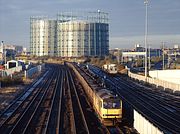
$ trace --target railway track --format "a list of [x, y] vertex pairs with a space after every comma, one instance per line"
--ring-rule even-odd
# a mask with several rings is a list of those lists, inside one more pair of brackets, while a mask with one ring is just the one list
[[[41, 84], [36, 87], [33, 88], [35, 88], [33, 94], [31, 95], [21, 102], [21, 106], [20, 104], [19, 107], [13, 111], [11, 112], [13, 112], [3, 123], [0, 128], [0, 132], [7, 133], [18, 133], [23, 131], [24, 125], [27, 125], [22, 121], [28, 121], [29, 116], [33, 111], [36, 107], [36, 106], [43, 96], [47, 90], [44, 90], [45, 87], [49, 86], [53, 78], [52, 76], [51, 79], [45, 79]], [[51, 74], [50, 72], [49, 75]]]
[[[165, 101], [160, 101], [158, 97], [154, 97], [154, 95], [147, 93], [146, 90], [140, 89], [136, 86], [132, 85], [130, 85], [125, 81], [120, 80], [122, 79], [118, 79], [117, 82], [121, 83], [122, 86], [123, 84], [130, 89], [132, 89], [129, 91], [133, 91], [131, 93], [135, 95], [140, 101], [140, 102], [144, 100], [146, 100], [146, 102], [149, 102], [144, 104], [145, 106], [149, 105], [149, 108], [154, 110], [154, 113], [156, 110], [156, 114], [162, 115], [161, 116], [163, 120], [167, 119], [167, 121], [168, 125], [172, 125], [172, 129], [174, 125], [174, 129], [179, 128], [180, 131], [180, 127], [177, 125], [180, 124], [180, 118], [179, 114], [177, 114], [173, 111], [177, 110], [173, 108], [172, 107], [165, 103]], [[136, 94], [134, 93], [135, 91], [136, 93]], [[156, 105], [156, 106], [154, 105], [155, 103]]]
[[38, 78], [31, 84], [32, 85], [27, 88], [27, 90], [26, 88], [24, 92], [11, 102], [9, 106], [4, 110], [3, 111], [2, 113], [1, 111], [0, 118], [0, 127], [6, 119], [10, 117], [13, 112], [14, 111], [20, 106], [23, 101], [25, 101], [26, 98], [32, 94], [33, 94], [37, 91], [34, 91], [35, 87], [39, 85], [40, 83], [41, 85], [42, 80], [46, 77], [49, 71], [48, 71], [43, 75], [41, 75], [41, 79], [38, 79]]
[[60, 133], [61, 131], [60, 127], [61, 115], [61, 109], [62, 99], [63, 87], [64, 73], [61, 69], [61, 73], [59, 74], [57, 82], [59, 83], [56, 84], [56, 88], [55, 95], [53, 97], [51, 108], [50, 108], [51, 110], [47, 120], [47, 124], [45, 129], [45, 133], [49, 134], [50, 133]]
[[63, 89], [63, 95], [64, 93], [63, 101], [65, 105], [63, 106], [62, 107], [62, 112], [61, 116], [62, 114], [61, 118], [62, 116], [60, 123], [60, 128], [62, 128], [62, 132], [67, 133], [72, 133], [76, 134], [76, 129], [75, 120], [73, 107], [72, 100], [70, 92], [70, 88], [68, 78], [69, 77], [68, 74], [67, 70], [65, 70], [65, 75]]
[[84, 114], [82, 108], [82, 106], [80, 102], [79, 97], [77, 93], [77, 89], [76, 89], [74, 81], [72, 77], [72, 75], [68, 69], [67, 78], [68, 76], [68, 84], [70, 91], [70, 92], [72, 103], [74, 118], [76, 130], [76, 132], [80, 133], [84, 133], [89, 134], [89, 130]]
[[114, 127], [107, 127], [108, 131], [109, 134], [124, 134], [122, 130], [117, 126], [112, 126]]
[[14, 104], [19, 105], [14, 108], [9, 107], [5, 113], [0, 116], [1, 121], [0, 132], [3, 134], [11, 133], [12, 134], [23, 133], [23, 134], [45, 133], [49, 134], [50, 133], [74, 133], [72, 134], [81, 133], [87, 133], [85, 134], [94, 133], [103, 133], [104, 131], [96, 115], [85, 96], [83, 89], [79, 89], [80, 87], [75, 80], [72, 72], [68, 68], [67, 66], [59, 65], [50, 65], [49, 71], [38, 80], [34, 82], [30, 88], [26, 93], [16, 100]]
[[[87, 126], [92, 129], [89, 129], [91, 133], [98, 133], [96, 132], [100, 133], [115, 134], [120, 133], [118, 134], [122, 134], [124, 133], [121, 129], [121, 128], [117, 126], [113, 126], [109, 127], [105, 126], [102, 125], [103, 129], [102, 127], [103, 131], [102, 129], [101, 131], [96, 129], [95, 131], [95, 129], [96, 127], [90, 124], [90, 125]], [[84, 69], [80, 69], [76, 66], [78, 68], [76, 68], [81, 74], [84, 78], [87, 83], [88, 80], [89, 82], [91, 78], [94, 82], [94, 84], [96, 83], [97, 85], [101, 84], [96, 81], [98, 80], [94, 81], [95, 77], [94, 78], [90, 72], [86, 72]], [[79, 91], [78, 89], [78, 95], [81, 96], [82, 101], [81, 101], [82, 103], [85, 102], [86, 99], [88, 99], [88, 96], [86, 96], [82, 98], [82, 94], [85, 94], [83, 90], [82, 90]], [[83, 104], [84, 108], [83, 106], [83, 109], [86, 108], [87, 105], [91, 105], [89, 103], [87, 104]], [[77, 84], [76, 83], [77, 87], [81, 86], [78, 84]], [[87, 119], [89, 115], [86, 115], [88, 116], [85, 116]], [[85, 112], [84, 112], [85, 114], [87, 113]], [[95, 121], [90, 121], [93, 122]], [[81, 87], [79, 88], [81, 89]], [[94, 86], [95, 88], [95, 85]]]
[[120, 80], [121, 80], [121, 78], [130, 83], [134, 83], [130, 85], [137, 86], [138, 86], [138, 90], [140, 93], [143, 89], [143, 92], [147, 92], [146, 94], [154, 98], [155, 99], [159, 98], [158, 99], [158, 101], [160, 101], [164, 104], [168, 106], [170, 108], [178, 112], [177, 114], [180, 114], [179, 111], [180, 113], [180, 96], [172, 95], [174, 94], [167, 93], [161, 90], [156, 89], [158, 88], [147, 87], [137, 83], [128, 78], [124, 78], [118, 75], [118, 77], [115, 77]]
[[[166, 130], [172, 133], [180, 133], [180, 127], [177, 125], [180, 124], [179, 119], [176, 118], [180, 116], [174, 117], [173, 115], [174, 113], [166, 108], [162, 102], [156, 101], [159, 99], [157, 98], [155, 99], [151, 98], [152, 96], [147, 94], [149, 93], [145, 91], [147, 90], [141, 90], [136, 86], [132, 85], [128, 82], [121, 79], [114, 78], [107, 76], [107, 82], [116, 89], [116, 91], [121, 97], [125, 97], [124, 99], [134, 106], [139, 111], [146, 117], [150, 119], [152, 121], [163, 130], [166, 131]], [[94, 71], [102, 77], [104, 76], [103, 72], [98, 72], [101, 70], [95, 70], [94, 68]], [[146, 113], [146, 115], [144, 114], [142, 113]], [[170, 117], [173, 116], [174, 118]]]
[[56, 84], [58, 80], [59, 74], [58, 75], [53, 77], [55, 77], [52, 82], [51, 80], [50, 87], [48, 84], [47, 90], [43, 97], [39, 102], [34, 111], [30, 116], [30, 118], [26, 125], [26, 126], [23, 131], [23, 133], [45, 133], [46, 128], [48, 121], [48, 116], [50, 113], [52, 109], [51, 108], [53, 107], [51, 107], [53, 103], [52, 98], [56, 95], [54, 95], [56, 91], [57, 88], [55, 88]]

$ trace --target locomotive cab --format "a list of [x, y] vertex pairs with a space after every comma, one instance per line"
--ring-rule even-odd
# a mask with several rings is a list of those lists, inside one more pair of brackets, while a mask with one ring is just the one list
[[103, 123], [107, 126], [112, 126], [121, 121], [122, 115], [122, 101], [118, 98], [116, 98], [112, 97], [114, 98], [109, 98], [103, 99], [103, 104], [102, 113]]
[[118, 70], [117, 69], [117, 65], [115, 64], [106, 64], [102, 66], [102, 69], [108, 73], [111, 74], [117, 74]]

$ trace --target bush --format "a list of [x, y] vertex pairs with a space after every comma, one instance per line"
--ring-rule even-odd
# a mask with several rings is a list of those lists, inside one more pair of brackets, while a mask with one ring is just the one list
[[22, 84], [23, 82], [22, 78], [19, 77], [15, 78], [8, 77], [4, 77], [0, 79], [1, 83], [1, 86], [4, 87], [15, 85]]

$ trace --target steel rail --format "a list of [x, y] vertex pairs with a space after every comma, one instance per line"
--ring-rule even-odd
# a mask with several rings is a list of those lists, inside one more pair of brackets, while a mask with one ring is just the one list
[[[50, 133], [54, 133], [48, 129], [50, 129], [50, 127], [52, 128], [53, 127], [54, 130], [53, 131], [55, 130], [55, 133], [59, 133], [59, 125], [58, 121], [60, 120], [59, 111], [60, 109], [61, 111], [61, 105], [62, 91], [62, 87], [64, 75], [63, 74], [62, 67], [60, 71], [62, 72], [59, 72], [58, 78], [55, 89], [56, 89], [54, 93], [53, 99], [52, 100], [52, 104], [50, 109], [51, 109], [49, 114], [48, 117], [47, 121], [46, 126], [43, 133], [48, 133], [46, 134]], [[53, 121], [54, 123], [56, 119], [57, 121], [57, 123], [56, 124], [52, 124], [55, 126], [51, 126], [50, 125], [50, 121], [53, 115], [56, 115], [54, 114], [53, 113], [53, 109], [54, 109], [58, 108], [54, 106], [56, 106], [55, 100], [57, 99], [57, 100], [59, 99], [59, 103], [58, 107], [59, 105], [58, 112], [58, 117], [54, 120]], [[56, 90], [61, 90], [60, 91], [59, 95], [58, 92], [58, 91]], [[60, 89], [59, 89], [59, 85], [60, 85]], [[58, 97], [60, 96], [60, 98], [57, 98]], [[59, 82], [60, 80], [60, 83]]]
[[[71, 109], [73, 114], [72, 115], [73, 125], [72, 128], [73, 126], [72, 130], [73, 128], [73, 133], [76, 134], [77, 133], [76, 128], [75, 120], [73, 107], [72, 100], [72, 98], [70, 88], [70, 84], [68, 79], [69, 75], [68, 77], [68, 72], [67, 69], [65, 73], [66, 75], [66, 80], [69, 92], [70, 95], [69, 96], [71, 101], [70, 101], [72, 108], [73, 109]], [[64, 87], [64, 89], [65, 89], [65, 88]]]
[[[14, 115], [17, 115], [16, 111], [17, 113], [19, 109], [20, 113], [21, 112], [25, 110], [26, 109], [22, 106], [25, 105], [26, 102], [30, 102], [29, 97], [33, 97], [31, 96], [28, 97], [24, 100], [22, 102], [18, 107], [16, 107], [10, 116], [7, 117], [9, 118], [6, 118], [0, 127], [0, 131], [2, 132], [2, 131], [4, 132], [2, 133], [6, 133], [3, 131], [4, 129], [7, 131], [7, 129], [6, 124], [10, 121], [16, 116]], [[32, 90], [36, 93], [34, 93], [34, 98], [32, 98], [31, 102], [38, 94], [38, 92], [39, 94], [41, 90], [40, 89], [38, 90]], [[27, 106], [31, 104], [30, 103], [26, 104], [25, 108], [26, 107], [29, 107]], [[42, 83], [39, 83], [35, 85], [38, 86], [39, 84], [43, 84]], [[10, 126], [11, 128], [12, 126], [12, 125], [8, 124], [9, 125], [8, 130]], [[22, 116], [20, 114], [17, 116]], [[16, 121], [18, 120], [17, 118]]]
[[[129, 94], [128, 95], [130, 94], [134, 97], [131, 97], [131, 99], [134, 98], [134, 102], [136, 102], [140, 105], [143, 106], [143, 109], [147, 109], [145, 110], [151, 113], [153, 113], [153, 115], [155, 115], [161, 119], [159, 120], [169, 123], [167, 126], [169, 127], [171, 123], [172, 126], [170, 127], [175, 126], [173, 127], [174, 129], [169, 128], [166, 128], [169, 130], [173, 132], [174, 133], [175, 131], [173, 130], [176, 128], [180, 127], [178, 126], [172, 122], [171, 122], [163, 117], [162, 114], [165, 115], [164, 113], [159, 110], [154, 106], [152, 106], [152, 104], [147, 103], [147, 102], [137, 95], [136, 95], [132, 92], [130, 92], [128, 91]], [[161, 128], [164, 128], [164, 126], [158, 122], [153, 119], [154, 121], [155, 122], [161, 126]], [[161, 113], [161, 115], [160, 115], [156, 112], [155, 111], [155, 110]], [[136, 107], [136, 109], [138, 109], [138, 111], [142, 111], [140, 110], [139, 109], [139, 108]], [[114, 85], [118, 88], [119, 84], [118, 86]], [[149, 117], [147, 116], [146, 116], [147, 118]], [[153, 108], [153, 112], [152, 110]], [[145, 104], [142, 104], [143, 103]], [[152, 121], [152, 118], [151, 119]]]
[[[135, 86], [137, 86], [139, 91], [141, 92], [143, 89], [144, 93], [145, 91], [147, 95], [153, 97], [155, 99], [159, 98], [158, 99], [158, 101], [160, 101], [172, 109], [177, 110], [178, 110], [179, 107], [180, 109], [179, 103], [180, 105], [180, 97], [174, 95], [168, 94], [164, 92], [156, 91], [158, 90], [153, 90], [153, 89], [139, 84], [131, 80], [128, 80], [128, 82], [130, 82], [134, 84], [133, 86], [137, 85]], [[121, 79], [120, 77], [114, 77], [117, 78], [118, 80], [122, 80]], [[140, 87], [141, 89], [138, 88]], [[172, 102], [173, 100], [173, 104]], [[177, 104], [174, 104], [175, 103]]]
[[107, 130], [109, 134], [116, 134], [114, 133], [119, 134], [124, 134], [121, 129], [117, 126], [113, 126], [111, 127], [107, 127]]
[[[114, 81], [116, 80], [113, 79], [111, 80], [110, 80], [112, 85], [114, 85], [114, 87], [119, 89], [119, 85], [120, 86], [118, 82], [120, 81], [118, 81], [115, 85]], [[165, 118], [158, 116], [160, 115], [156, 115], [158, 114], [153, 112], [154, 111], [148, 111], [151, 112], [155, 115], [160, 117], [160, 118], [166, 122], [168, 122], [171, 124], [173, 124], [173, 125], [175, 124], [171, 123], [168, 121], [166, 120], [168, 119], [163, 119]], [[164, 128], [174, 133], [177, 133], [175, 132], [180, 130], [176, 130], [174, 131], [175, 128], [171, 129], [172, 128]], [[161, 126], [161, 128], [163, 128], [165, 127], [160, 124], [158, 124], [160, 123], [156, 121], [151, 118], [151, 121], [152, 119], [154, 123], [155, 121], [157, 126]], [[145, 109], [149, 110], [145, 107], [150, 104], [146, 103], [148, 105], [144, 106], [140, 103], [144, 102], [144, 100], [140, 99], [142, 100], [137, 102], [139, 102], [139, 105], [142, 105]], [[134, 95], [131, 91], [131, 93], [134, 98]], [[137, 97], [136, 99], [133, 101], [137, 101]], [[178, 128], [178, 127], [176, 124], [175, 127]], [[124, 92], [125, 93], [122, 89], [121, 92]], [[132, 103], [129, 104], [133, 105], [135, 107]], [[97, 71], [95, 72], [99, 74]], [[118, 95], [123, 96], [121, 94]], [[123, 84], [125, 83], [120, 82]], [[101, 76], [102, 78], [102, 73]]]
[[[13, 103], [14, 105], [17, 101], [17, 100], [21, 98], [21, 97], [32, 87], [28, 86], [25, 92], [22, 92], [24, 93], [20, 95], [15, 99], [13, 101], [4, 111], [0, 113], [0, 119], [2, 117], [4, 113], [6, 113], [8, 109], [11, 109], [9, 108], [13, 106]], [[31, 83], [31, 86], [32, 86], [39, 80], [37, 79], [35, 80]]]
[[72, 73], [71, 75], [70, 70], [68, 70], [68, 71], [70, 78], [73, 89], [72, 87], [73, 91], [74, 90], [76, 98], [77, 98], [78, 106], [79, 106], [82, 117], [84, 126], [86, 130], [87, 134], [89, 134], [89, 131], [87, 123], [83, 112], [81, 103], [80, 102], [79, 97], [77, 93], [74, 81], [72, 77]]
[[[48, 96], [45, 96], [50, 94], [51, 95], [49, 92], [51, 91], [50, 89], [50, 85], [48, 85], [45, 93], [37, 105], [34, 111], [30, 116], [30, 118], [27, 123], [22, 133], [30, 133], [28, 132], [32, 129], [31, 126], [33, 121], [33, 117], [34, 119], [39, 109], [41, 109], [41, 105], [43, 104], [43, 101], [46, 101], [46, 97]], [[55, 78], [56, 83], [58, 81], [56, 79], [58, 78]], [[52, 91], [53, 93], [51, 94], [54, 95], [54, 92]], [[52, 84], [51, 81], [50, 84]]]
[[[26, 114], [30, 114], [28, 112], [33, 105], [33, 103], [35, 103], [39, 96], [40, 96], [40, 97], [40, 101], [38, 103], [35, 107], [35, 109], [38, 107], [44, 97], [46, 93], [47, 92], [52, 80], [53, 80], [53, 74], [51, 79], [49, 79], [49, 80], [46, 84], [48, 85], [46, 86], [47, 85], [43, 85], [47, 87], [46, 88], [44, 91], [42, 87], [41, 90], [33, 99], [26, 109], [21, 115], [21, 116], [15, 124], [14, 123], [12, 130], [11, 128], [10, 134], [13, 133], [19, 133], [19, 131], [23, 131], [19, 129], [25, 129], [23, 128], [22, 128], [22, 124], [26, 125], [28, 124], [24, 124], [23, 119], [24, 118], [28, 115]], [[41, 97], [40, 95], [42, 92], [42, 96]]]
[[[165, 115], [167, 117], [172, 120], [174, 120], [172, 121], [177, 123], [175, 124], [173, 125], [177, 126], [176, 124], [179, 124], [180, 124], [180, 121], [175, 118], [174, 115], [174, 113], [167, 108], [162, 105], [159, 101], [160, 100], [156, 99], [157, 101], [153, 101], [150, 95], [149, 97], [146, 92], [139, 92], [135, 95], [139, 94], [138, 95], [140, 96], [141, 94], [141, 97], [137, 97], [141, 100], [143, 100], [142, 97], [147, 100], [148, 104], [149, 104], [155, 109], [157, 109], [161, 114]], [[132, 89], [131, 91], [133, 90], [134, 92], [138, 92], [136, 91], [137, 90], [139, 90], [137, 86], [136, 88], [134, 85], [129, 86], [129, 85], [130, 84], [125, 81], [122, 82], [123, 81], [116, 80], [116, 78], [113, 78], [118, 82], [120, 82], [120, 83], [125, 85], [126, 82], [126, 86], [130, 89]], [[154, 105], [152, 105], [156, 102], [156, 105], [157, 103], [156, 108]], [[163, 112], [166, 112], [166, 110], [170, 112], [168, 112], [169, 114]], [[160, 106], [158, 108], [158, 110], [157, 108], [157, 105]], [[160, 110], [159, 110], [161, 107], [162, 111]], [[134, 88], [137, 89], [135, 90], [134, 89]], [[172, 112], [173, 114], [171, 114]]]
[[60, 129], [61, 113], [62, 105], [62, 100], [63, 96], [62, 98], [63, 90], [63, 83], [64, 77], [65, 75], [63, 71], [61, 81], [61, 85], [60, 90], [61, 88], [60, 93], [59, 103], [58, 108], [59, 106], [58, 113], [57, 122], [56, 129], [56, 133], [58, 133], [59, 134], [60, 132], [59, 128]]
[[[18, 109], [21, 105], [22, 102], [23, 104], [24, 100], [25, 102], [27, 98], [31, 95], [32, 95], [34, 90], [32, 90], [30, 94], [27, 96], [26, 97], [23, 101], [21, 101], [22, 97], [28, 92], [32, 89], [32, 87], [28, 87], [26, 91], [15, 99], [16, 100], [12, 100], [14, 101], [1, 113], [0, 118], [1, 119], [0, 124], [0, 128], [4, 122], [12, 115], [10, 114], [7, 115], [7, 113], [13, 113], [12, 110], [13, 108], [13, 111], [17, 111], [15, 110]], [[42, 83], [38, 83], [37, 85], [37, 83], [39, 79], [37, 79], [30, 85], [34, 87], [35, 90], [35, 87], [36, 87], [40, 84]], [[43, 77], [47, 77], [46, 76], [49, 71], [48, 71], [41, 77], [45, 78]], [[5, 120], [1, 118], [3, 118], [4, 115], [6, 118]], [[16, 102], [18, 105], [15, 107]], [[36, 86], [34, 86], [35, 84]], [[21, 103], [19, 103], [20, 101]]]

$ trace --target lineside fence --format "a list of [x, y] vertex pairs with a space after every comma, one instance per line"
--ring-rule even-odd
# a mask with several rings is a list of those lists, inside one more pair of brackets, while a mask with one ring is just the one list
[[45, 68], [45, 64], [41, 64], [43, 65], [39, 65], [28, 70], [26, 70], [24, 76], [25, 74], [25, 78], [32, 78], [33, 75], [37, 73], [39, 73]]
[[[156, 87], [163, 87], [165, 89], [170, 89], [174, 91], [172, 92], [179, 91], [180, 91], [180, 84], [177, 84], [173, 83], [158, 79], [154, 78], [147, 77], [147, 82], [151, 84], [156, 85]], [[129, 71], [128, 72], [128, 76], [132, 78], [140, 81], [144, 81], [145, 83], [146, 79], [145, 81], [145, 76], [140, 75], [133, 73]]]

